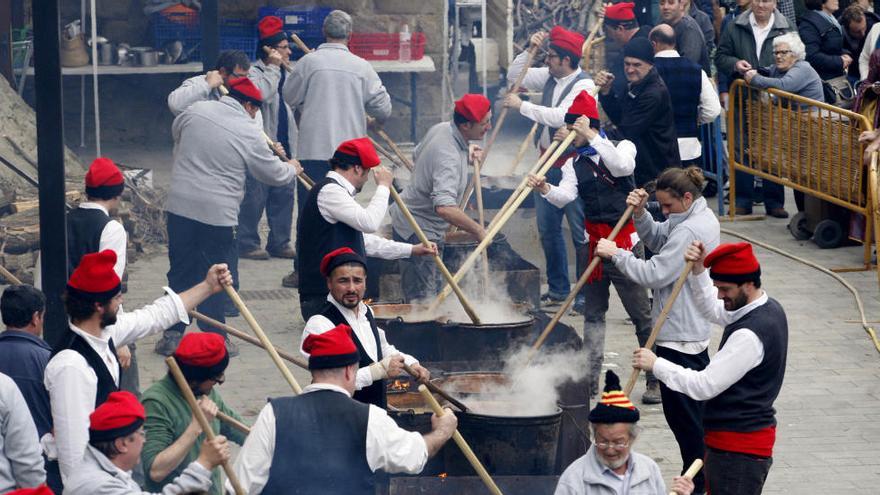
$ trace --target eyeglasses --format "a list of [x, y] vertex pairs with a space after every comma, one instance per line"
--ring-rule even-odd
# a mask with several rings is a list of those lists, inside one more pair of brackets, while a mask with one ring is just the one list
[[779, 50], [777, 51], [773, 51], [773, 55], [777, 57], [784, 56], [793, 53], [791, 50]]
[[596, 442], [595, 444], [597, 448], [605, 450], [606, 449], [612, 448], [616, 450], [623, 450], [629, 446], [629, 442], [618, 442], [614, 443], [602, 442]]

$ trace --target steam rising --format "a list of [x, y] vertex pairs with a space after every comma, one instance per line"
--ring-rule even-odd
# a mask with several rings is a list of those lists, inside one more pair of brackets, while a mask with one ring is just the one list
[[524, 417], [550, 415], [557, 412], [558, 388], [569, 381], [579, 381], [587, 375], [587, 364], [582, 353], [575, 351], [564, 351], [552, 353], [543, 352], [536, 354], [530, 364], [526, 364], [531, 347], [525, 346], [513, 352], [506, 357], [503, 373], [507, 378], [503, 384], [485, 382], [477, 393], [460, 394], [454, 390], [447, 390], [465, 403], [474, 413], [498, 416], [519, 416]]

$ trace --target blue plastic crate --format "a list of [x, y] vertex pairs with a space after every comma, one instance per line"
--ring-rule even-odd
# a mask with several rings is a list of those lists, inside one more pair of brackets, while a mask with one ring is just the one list
[[242, 19], [225, 19], [220, 22], [219, 29], [219, 46], [220, 50], [241, 50], [246, 53], [251, 60], [255, 60], [258, 41], [258, 36], [256, 22]]
[[296, 33], [300, 38], [322, 36], [322, 28], [325, 17], [334, 9], [325, 7], [306, 9], [299, 7], [291, 6], [278, 8], [272, 7], [261, 7], [259, 10], [259, 19], [271, 15], [281, 18], [284, 24], [284, 30], [289, 34]]

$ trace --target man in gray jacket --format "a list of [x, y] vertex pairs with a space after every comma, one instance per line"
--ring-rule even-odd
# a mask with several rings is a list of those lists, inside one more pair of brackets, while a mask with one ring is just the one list
[[[475, 159], [479, 159], [479, 148], [469, 149], [469, 142], [480, 140], [491, 127], [491, 104], [483, 95], [467, 94], [456, 102], [452, 122], [442, 122], [433, 126], [414, 152], [415, 170], [411, 183], [401, 195], [404, 204], [408, 206], [417, 223], [430, 241], [436, 243], [441, 257], [447, 229], [451, 224], [481, 240], [486, 234], [485, 229], [466, 214], [459, 206], [463, 198], [468, 180], [468, 165]], [[440, 274], [432, 259], [426, 256], [401, 259], [401, 277], [402, 293], [408, 302], [424, 298], [438, 293], [440, 289]], [[419, 240], [396, 203], [389, 210], [391, 215], [394, 240], [416, 245]]]
[[[67, 482], [64, 491], [64, 495], [145, 495], [131, 476], [131, 471], [139, 461], [145, 438], [144, 428], [145, 410], [134, 395], [124, 391], [111, 393], [106, 401], [90, 415], [89, 443], [81, 464]], [[229, 446], [225, 436], [216, 436], [213, 441], [203, 441], [198, 459], [190, 464], [175, 480], [163, 488], [162, 495], [173, 495], [209, 491], [211, 486], [211, 470], [230, 458]]]
[[[391, 99], [377, 73], [367, 61], [351, 53], [347, 47], [352, 31], [352, 20], [349, 14], [340, 10], [334, 10], [325, 18], [322, 30], [326, 41], [300, 59], [295, 70], [285, 82], [283, 90], [284, 100], [300, 114], [300, 129], [296, 155], [301, 162], [306, 174], [315, 179], [324, 177], [330, 170], [329, 159], [341, 143], [367, 134], [366, 124], [368, 114], [380, 124], [391, 115]], [[298, 198], [297, 211], [301, 212], [308, 193], [302, 185], [297, 185]], [[283, 282], [285, 286], [293, 285], [295, 272], [287, 276]]]
[[[218, 101], [196, 102], [174, 120], [172, 132], [175, 143], [171, 185], [166, 206], [170, 265], [168, 276], [169, 286], [175, 290], [183, 290], [196, 284], [211, 264], [227, 263], [234, 254], [236, 226], [247, 173], [263, 183], [280, 186], [290, 183], [301, 170], [296, 160], [282, 161], [268, 149], [260, 127], [253, 122], [262, 102], [262, 94], [247, 77], [229, 80], [228, 84], [229, 94]], [[185, 328], [183, 323], [169, 328], [156, 346], [156, 353], [168, 355], [174, 352]], [[199, 310], [214, 319], [225, 322], [222, 297], [214, 295], [199, 306]], [[219, 331], [211, 327], [202, 326], [202, 330]]]
[[35, 487], [45, 482], [46, 473], [37, 431], [27, 405], [15, 382], [5, 374], [0, 373], [0, 494], [19, 488]]
[[[239, 217], [238, 246], [241, 258], [265, 260], [271, 257], [294, 259], [295, 251], [290, 243], [295, 189], [296, 185], [292, 182], [283, 186], [273, 186], [265, 184], [248, 175], [246, 185], [246, 193], [242, 202]], [[286, 79], [290, 76], [288, 63], [291, 50], [290, 44], [283, 30], [283, 20], [274, 16], [266, 16], [259, 23], [260, 38], [257, 51], [258, 59], [251, 67], [247, 75], [264, 96], [261, 108], [263, 131], [284, 148], [286, 156], [294, 157], [298, 132], [292, 110], [280, 96]], [[266, 250], [262, 249], [258, 227], [264, 208], [269, 229]]]

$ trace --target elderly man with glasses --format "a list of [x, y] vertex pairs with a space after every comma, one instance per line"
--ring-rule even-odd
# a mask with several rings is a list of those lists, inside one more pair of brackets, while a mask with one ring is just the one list
[[[793, 30], [793, 26], [786, 17], [777, 10], [777, 0], [753, 0], [749, 9], [738, 16], [726, 26], [722, 34], [716, 54], [715, 61], [718, 72], [731, 80], [745, 76], [748, 71], [773, 64], [773, 39]], [[751, 214], [754, 197], [754, 177], [747, 173], [738, 171], [735, 176], [736, 186], [736, 201], [735, 210], [737, 215]], [[778, 184], [767, 181], [763, 184], [765, 208], [769, 215], [779, 218], [785, 218], [789, 215], [784, 208], [784, 187]], [[738, 142], [734, 149], [740, 149]], [[744, 157], [736, 157], [740, 162]]]
[[650, 457], [634, 452], [632, 448], [641, 429], [637, 424], [640, 416], [639, 411], [622, 391], [619, 379], [613, 371], [608, 370], [601, 400], [589, 414], [590, 426], [594, 442], [586, 454], [573, 462], [561, 475], [554, 495], [602, 495], [640, 494], [663, 495], [671, 491], [679, 495], [689, 495], [694, 492], [694, 482], [688, 478], [681, 476], [675, 477], [671, 486], [666, 489], [659, 466]]
[[[199, 458], [203, 446], [204, 434], [172, 376], [168, 374], [145, 391], [143, 402], [147, 417], [144, 425], [147, 435], [142, 454], [142, 459], [146, 481], [144, 489], [151, 492], [159, 492], [183, 473], [187, 466]], [[222, 337], [215, 333], [186, 333], [173, 355], [205, 415], [212, 424], [212, 429], [235, 443], [243, 444], [245, 437], [243, 433], [218, 420], [217, 413], [221, 412], [240, 421], [240, 416], [227, 406], [215, 387], [225, 382], [224, 372], [230, 360]], [[212, 495], [222, 495], [222, 488], [219, 469], [212, 472], [212, 485], [208, 493]]]

